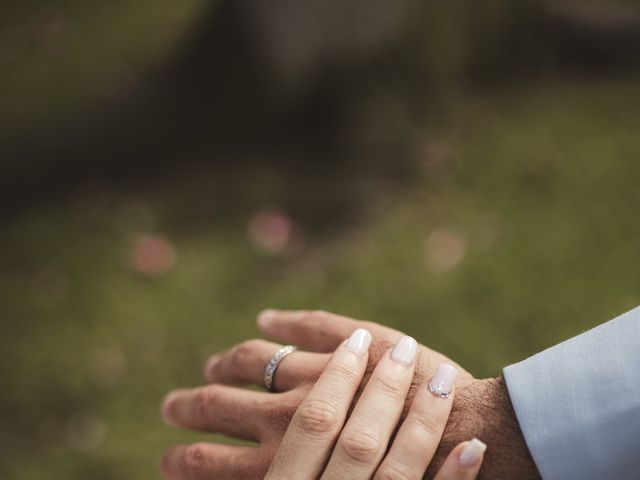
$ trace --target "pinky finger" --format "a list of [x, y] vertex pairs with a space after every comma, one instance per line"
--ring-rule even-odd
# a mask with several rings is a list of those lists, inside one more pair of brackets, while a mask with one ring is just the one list
[[484, 443], [475, 438], [470, 441], [457, 445], [449, 455], [433, 480], [472, 480], [476, 479], [482, 464], [484, 453], [487, 447]]

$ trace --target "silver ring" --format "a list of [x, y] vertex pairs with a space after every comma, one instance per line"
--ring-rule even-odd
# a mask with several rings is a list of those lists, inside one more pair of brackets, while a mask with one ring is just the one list
[[284, 358], [297, 350], [297, 347], [291, 345], [287, 345], [277, 350], [266, 365], [264, 371], [264, 384], [266, 388], [270, 391], [274, 392], [274, 382], [273, 382], [275, 373], [280, 363]]

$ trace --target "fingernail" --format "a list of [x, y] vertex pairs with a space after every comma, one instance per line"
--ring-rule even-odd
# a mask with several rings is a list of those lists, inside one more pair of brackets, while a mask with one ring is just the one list
[[448, 398], [452, 390], [457, 374], [457, 369], [451, 365], [446, 363], [440, 363], [432, 378], [428, 384], [428, 388], [431, 393], [442, 398]]
[[161, 406], [161, 417], [165, 423], [171, 426], [176, 426], [176, 425], [172, 418], [172, 415], [174, 407], [174, 400], [176, 396], [176, 392], [170, 392], [164, 399]]
[[481, 459], [487, 447], [484, 443], [476, 438], [469, 441], [462, 451], [459, 458], [459, 463], [461, 467], [467, 468], [472, 467], [478, 463]]
[[275, 318], [276, 312], [275, 310], [271, 309], [266, 309], [268, 310], [263, 310], [258, 316], [257, 322], [260, 327], [266, 327]]
[[347, 341], [345, 347], [352, 352], [358, 355], [364, 354], [368, 349], [372, 338], [370, 333], [366, 329], [358, 328], [351, 335]]
[[204, 375], [206, 379], [210, 379], [212, 376], [213, 370], [220, 360], [222, 358], [220, 354], [215, 354], [217, 355], [212, 356], [207, 362], [204, 369]]
[[406, 365], [411, 364], [415, 357], [417, 349], [417, 344], [416, 340], [408, 336], [404, 336], [397, 342], [393, 349], [391, 353], [391, 359], [401, 364]]

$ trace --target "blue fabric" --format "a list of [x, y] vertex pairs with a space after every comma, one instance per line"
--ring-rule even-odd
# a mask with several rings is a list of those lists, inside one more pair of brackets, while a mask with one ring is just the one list
[[508, 391], [527, 444], [538, 469], [545, 480], [640, 479], [640, 306], [630, 312], [514, 365], [504, 368], [504, 374]]

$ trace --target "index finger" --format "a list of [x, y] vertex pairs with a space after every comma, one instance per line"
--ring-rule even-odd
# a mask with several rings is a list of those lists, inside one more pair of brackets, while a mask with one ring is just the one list
[[365, 372], [371, 335], [367, 330], [359, 328], [352, 333], [348, 340], [340, 345], [332, 357], [310, 393], [298, 408], [287, 430], [267, 475], [266, 479], [294, 478], [299, 479], [316, 479], [320, 475], [344, 424], [351, 404]]
[[322, 311], [309, 311], [303, 310], [295, 311], [270, 309], [259, 313], [257, 324], [261, 332], [270, 337], [284, 343], [294, 344], [315, 352], [333, 352], [337, 346], [357, 328], [367, 329], [378, 340], [385, 340], [393, 345], [403, 334], [394, 329], [366, 321], [357, 320], [344, 316]]

